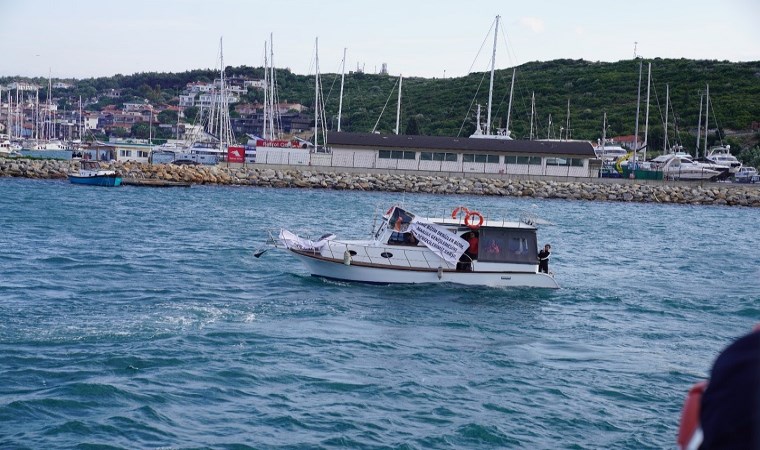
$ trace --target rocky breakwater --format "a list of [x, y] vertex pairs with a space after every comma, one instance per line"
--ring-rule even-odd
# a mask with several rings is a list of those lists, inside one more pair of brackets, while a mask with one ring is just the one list
[[[287, 187], [323, 189], [482, 195], [605, 201], [721, 205], [760, 207], [760, 190], [757, 186], [716, 183], [697, 184], [652, 182], [644, 184], [623, 180], [613, 183], [590, 179], [586, 181], [562, 181], [538, 179], [519, 179], [502, 176], [494, 177], [449, 177], [400, 173], [377, 173], [371, 174], [328, 172], [317, 171], [312, 168], [302, 170], [296, 169], [278, 170], [256, 167], [229, 168], [222, 166], [182, 166], [170, 164], [147, 164], [128, 162], [112, 162], [101, 166], [115, 169], [123, 178], [204, 184], [241, 185], [268, 187]], [[65, 178], [67, 173], [78, 168], [78, 161], [0, 159], [0, 176], [36, 178]]]
[[75, 166], [72, 161], [48, 160], [36, 160], [0, 158], [0, 177], [17, 177], [47, 179], [54, 179], [67, 178], [68, 173], [78, 167], [78, 162]]

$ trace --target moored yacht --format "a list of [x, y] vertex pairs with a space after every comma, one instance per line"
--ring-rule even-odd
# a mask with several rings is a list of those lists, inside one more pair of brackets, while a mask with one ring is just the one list
[[693, 161], [689, 156], [677, 153], [675, 154], [668, 154], [659, 156], [651, 161], [651, 167], [656, 170], [662, 170], [664, 178], [674, 180], [715, 180], [725, 175], [724, 172], [717, 170], [709, 165]]
[[613, 162], [625, 157], [631, 152], [625, 148], [611, 140], [606, 140], [605, 138], [604, 142], [599, 143], [594, 148], [595, 153], [598, 158], [605, 162]]
[[730, 151], [730, 146], [725, 146], [713, 147], [705, 158], [710, 162], [721, 166], [728, 167], [728, 172], [731, 174], [736, 174], [742, 166], [742, 164]]

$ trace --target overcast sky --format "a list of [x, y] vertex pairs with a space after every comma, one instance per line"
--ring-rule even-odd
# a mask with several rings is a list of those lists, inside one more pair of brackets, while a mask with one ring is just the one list
[[760, 0], [643, 0], [619, 2], [612, 0], [567, 1], [449, 0], [323, 0], [315, 1], [151, 0], [111, 1], [77, 0], [0, 0], [0, 76], [43, 76], [84, 78], [141, 72], [174, 72], [218, 66], [219, 37], [224, 37], [224, 65], [262, 66], [264, 42], [273, 32], [275, 65], [302, 74], [314, 73], [315, 37], [319, 38], [320, 73], [339, 73], [343, 50], [347, 46], [347, 72], [361, 65], [367, 73], [375, 73], [386, 62], [390, 74], [423, 77], [462, 76], [471, 71], [487, 71], [493, 40], [487, 37], [496, 15], [501, 15], [496, 66], [501, 69], [528, 62], [565, 58], [598, 61], [616, 61], [634, 58], [634, 47], [639, 56], [740, 61], [760, 61]]

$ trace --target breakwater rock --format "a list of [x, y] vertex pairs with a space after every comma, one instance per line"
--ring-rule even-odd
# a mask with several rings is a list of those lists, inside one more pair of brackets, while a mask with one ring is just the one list
[[[596, 179], [566, 181], [531, 178], [517, 178], [504, 175], [452, 177], [411, 172], [397, 173], [354, 173], [320, 170], [314, 167], [275, 169], [264, 166], [231, 167], [219, 166], [181, 166], [170, 164], [148, 164], [129, 162], [101, 163], [102, 167], [116, 170], [122, 177], [140, 180], [158, 180], [199, 184], [243, 185], [267, 187], [291, 187], [323, 189], [482, 195], [610, 201], [745, 206], [760, 207], [760, 188], [753, 185], [742, 185], [723, 183], [696, 184], [665, 182], [638, 183], [633, 180], [611, 181]], [[79, 163], [74, 161], [11, 159], [0, 159], [0, 176], [52, 179], [66, 178], [69, 172], [78, 169]]]

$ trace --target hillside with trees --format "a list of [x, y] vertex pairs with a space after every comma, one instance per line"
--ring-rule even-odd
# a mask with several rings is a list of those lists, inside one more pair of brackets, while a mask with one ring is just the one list
[[[640, 133], [642, 137], [646, 111], [647, 63], [652, 62], [649, 121], [649, 149], [662, 149], [666, 83], [670, 89], [670, 115], [671, 137], [688, 149], [694, 149], [701, 97], [708, 83], [710, 87], [710, 128], [719, 130], [710, 134], [711, 144], [723, 137], [737, 149], [751, 147], [759, 143], [757, 124], [760, 120], [760, 62], [703, 61], [680, 59], [623, 60], [615, 63], [564, 60], [526, 63], [517, 67], [509, 128], [515, 138], [528, 138], [530, 133], [531, 95], [535, 94], [535, 136], [542, 138], [566, 137], [596, 141], [602, 134], [603, 114], [608, 116], [607, 137], [634, 134], [639, 74], [639, 63], [643, 62], [641, 89]], [[406, 134], [468, 136], [474, 131], [477, 105], [482, 105], [481, 121], [485, 122], [485, 107], [488, 97], [489, 73], [479, 72], [456, 78], [407, 78], [403, 79], [401, 132]], [[73, 108], [80, 94], [84, 99], [101, 98], [87, 109], [98, 109], [110, 104], [144, 98], [156, 103], [177, 104], [177, 96], [189, 82], [214, 80], [219, 74], [208, 68], [178, 73], [142, 73], [76, 80], [72, 89], [54, 91], [61, 107]], [[398, 77], [361, 73], [347, 73], [345, 79], [342, 124], [343, 131], [368, 132], [374, 130], [390, 133], [395, 127]], [[284, 69], [277, 69], [279, 100], [285, 102], [300, 103], [308, 107], [314, 103], [314, 77], [294, 74]], [[495, 77], [492, 114], [494, 126], [505, 126], [507, 115], [512, 69], [497, 70]], [[329, 127], [336, 129], [341, 74], [321, 74]], [[226, 77], [263, 78], [263, 67], [226, 67]], [[240, 101], [247, 102], [263, 101], [263, 91], [251, 90]], [[123, 93], [119, 100], [98, 96], [109, 89], [121, 89]], [[28, 80], [47, 87], [47, 79], [37, 78]], [[19, 79], [5, 77], [0, 85]], [[569, 100], [569, 134], [567, 127]]]

